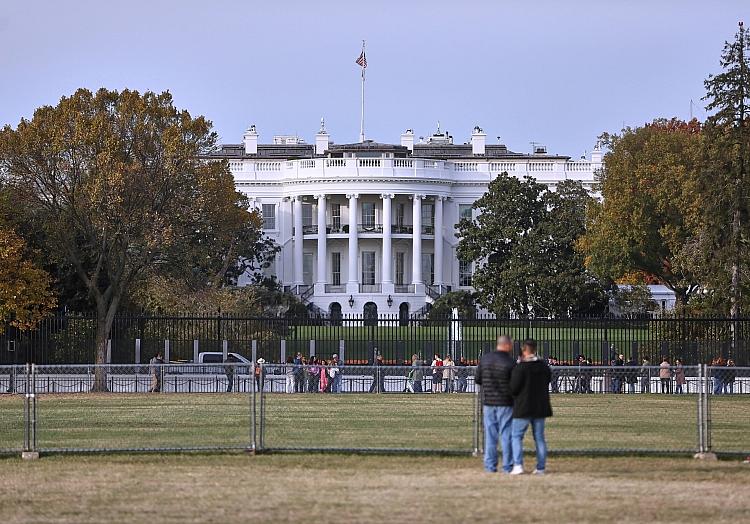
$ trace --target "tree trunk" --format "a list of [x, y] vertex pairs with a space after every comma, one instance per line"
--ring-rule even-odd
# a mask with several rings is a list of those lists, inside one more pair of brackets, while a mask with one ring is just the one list
[[109, 305], [100, 304], [97, 308], [96, 343], [95, 366], [94, 381], [92, 388], [92, 392], [108, 392], [107, 381], [107, 348], [114, 319], [114, 317], [119, 305], [119, 300], [116, 296]]

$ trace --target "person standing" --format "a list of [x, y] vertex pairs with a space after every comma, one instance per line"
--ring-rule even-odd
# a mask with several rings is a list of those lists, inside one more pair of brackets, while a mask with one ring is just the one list
[[412, 354], [413, 382], [413, 393], [422, 393], [422, 387], [424, 372], [423, 368], [424, 364], [417, 354]]
[[285, 367], [285, 391], [288, 395], [296, 392], [296, 380], [295, 380], [297, 371], [296, 370], [297, 367], [294, 362], [294, 358], [288, 355]]
[[443, 361], [438, 354], [435, 354], [433, 360], [431, 364], [432, 370], [432, 389], [433, 393], [442, 393], [443, 369]]
[[305, 372], [303, 368], [303, 361], [301, 353], [297, 352], [293, 361], [294, 383], [294, 393], [303, 393], [305, 388], [304, 385], [304, 378]]
[[162, 387], [162, 366], [164, 363], [162, 352], [158, 352], [149, 362], [149, 371], [151, 378], [151, 380], [149, 392], [160, 392]]
[[675, 367], [674, 371], [676, 388], [675, 389], [675, 394], [681, 394], [685, 391], [682, 390], [686, 383], [686, 379], [685, 370], [681, 362], [678, 358], [675, 362]]
[[465, 393], [467, 390], [467, 381], [469, 372], [468, 368], [468, 364], [465, 357], [461, 356], [457, 365], [458, 369], [456, 373], [457, 377], [457, 391], [460, 393]]
[[626, 381], [628, 385], [628, 393], [633, 394], [636, 392], [636, 385], [638, 381], [638, 363], [635, 357], [633, 355], [630, 360], [626, 363], [627, 369], [625, 372]]
[[450, 355], [446, 355], [443, 361], [445, 385], [444, 390], [447, 393], [453, 393], [455, 389], [454, 385], [455, 373], [455, 364]]
[[545, 419], [552, 416], [552, 411], [549, 393], [549, 386], [551, 379], [551, 373], [548, 365], [536, 355], [537, 342], [532, 339], [528, 339], [523, 343], [520, 363], [512, 370], [510, 382], [510, 389], [513, 396], [512, 431], [513, 467], [510, 475], [516, 475], [524, 473], [523, 464], [523, 439], [527, 428], [531, 426], [535, 443], [537, 464], [534, 474], [545, 474], [547, 450], [544, 433]]
[[227, 379], [227, 385], [226, 392], [232, 392], [234, 384], [235, 367], [234, 365], [237, 361], [234, 356], [230, 354], [224, 362], [224, 368]]
[[485, 433], [484, 466], [486, 472], [497, 472], [498, 460], [498, 439], [500, 442], [502, 453], [502, 470], [508, 474], [512, 468], [511, 427], [513, 400], [510, 389], [510, 379], [515, 363], [511, 355], [512, 349], [512, 340], [507, 334], [497, 338], [496, 350], [483, 355], [476, 370], [475, 383], [481, 387], [484, 429]]
[[735, 363], [733, 359], [728, 359], [726, 365], [726, 370], [724, 371], [723, 390], [724, 394], [734, 394], [734, 383], [736, 379], [737, 374], [736, 367]]
[[671, 380], [672, 374], [671, 367], [668, 360], [665, 355], [659, 367], [659, 375], [661, 387], [661, 394], [667, 394], [671, 392]]
[[341, 389], [342, 371], [342, 364], [337, 353], [332, 355], [330, 372], [331, 378], [331, 382], [330, 393], [339, 393]]
[[641, 373], [641, 393], [651, 393], [651, 370], [650, 368], [651, 364], [649, 358], [644, 358], [642, 362]]
[[257, 358], [257, 364], [255, 367], [255, 377], [257, 389], [258, 393], [259, 392], [263, 391], [264, 386], [265, 372], [264, 365], [266, 360], [262, 358]]

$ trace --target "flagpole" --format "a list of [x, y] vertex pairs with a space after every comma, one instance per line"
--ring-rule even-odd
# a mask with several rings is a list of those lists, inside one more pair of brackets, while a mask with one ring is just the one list
[[[361, 115], [360, 138], [360, 143], [365, 142], [364, 123], [365, 97], [365, 67], [363, 63], [361, 66]], [[365, 47], [365, 39], [362, 42], [362, 54], [364, 57]]]

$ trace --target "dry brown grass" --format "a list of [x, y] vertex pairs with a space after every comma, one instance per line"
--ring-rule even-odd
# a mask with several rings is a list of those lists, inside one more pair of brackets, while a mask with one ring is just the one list
[[124, 522], [279, 522], [296, 521], [345, 522], [485, 522], [518, 521], [577, 522], [747, 522], [750, 515], [750, 467], [736, 462], [704, 462], [687, 459], [639, 458], [552, 458], [547, 477], [510, 477], [483, 473], [479, 458], [464, 458], [320, 455], [182, 455], [56, 456], [25, 464], [16, 458], [0, 460], [0, 514], [4, 523], [38, 522], [75, 523]]

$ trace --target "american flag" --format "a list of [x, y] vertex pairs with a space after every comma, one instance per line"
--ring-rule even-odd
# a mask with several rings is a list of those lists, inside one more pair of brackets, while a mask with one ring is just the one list
[[359, 57], [355, 62], [363, 68], [367, 68], [367, 61], [364, 49], [363, 49]]

